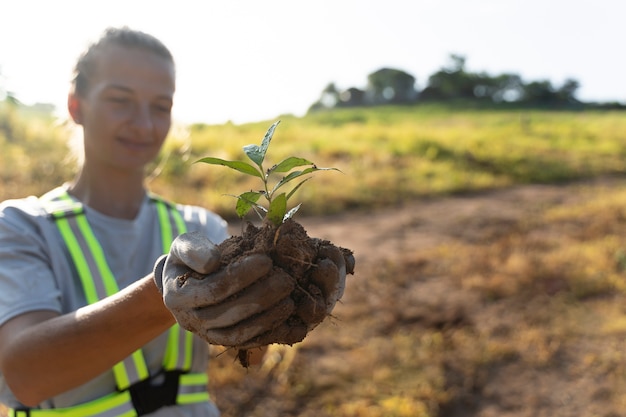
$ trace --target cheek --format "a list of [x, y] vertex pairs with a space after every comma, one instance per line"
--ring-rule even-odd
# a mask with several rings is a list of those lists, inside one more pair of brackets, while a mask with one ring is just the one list
[[171, 127], [171, 118], [163, 119], [159, 118], [154, 121], [154, 125], [155, 133], [157, 134], [161, 141], [165, 140], [165, 139], [169, 132]]
[[128, 112], [118, 109], [112, 109], [106, 106], [99, 106], [94, 108], [89, 117], [90, 126], [100, 132], [110, 131], [114, 129], [114, 127], [124, 122], [124, 120], [128, 119]]

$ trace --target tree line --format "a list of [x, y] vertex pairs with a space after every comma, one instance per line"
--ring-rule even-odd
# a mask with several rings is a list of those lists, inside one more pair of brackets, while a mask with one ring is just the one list
[[383, 68], [368, 75], [366, 89], [351, 87], [342, 91], [333, 83], [328, 84], [317, 101], [310, 106], [309, 112], [332, 108], [429, 103], [438, 102], [472, 104], [487, 107], [525, 107], [559, 109], [600, 108], [623, 109], [626, 105], [617, 102], [605, 103], [585, 103], [577, 99], [576, 94], [581, 84], [575, 79], [566, 79], [562, 85], [556, 86], [549, 80], [537, 80], [526, 82], [518, 74], [510, 73], [491, 75], [484, 72], [470, 72], [465, 69], [466, 57], [452, 53], [449, 65], [443, 67], [429, 77], [426, 86], [419, 91], [416, 87], [416, 77], [401, 70], [390, 68]]

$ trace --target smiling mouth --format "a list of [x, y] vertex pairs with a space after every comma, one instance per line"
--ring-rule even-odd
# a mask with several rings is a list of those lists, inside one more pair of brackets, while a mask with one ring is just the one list
[[137, 141], [130, 139], [118, 138], [117, 140], [123, 145], [128, 148], [140, 150], [147, 149], [151, 147], [153, 143], [149, 142], [145, 142]]

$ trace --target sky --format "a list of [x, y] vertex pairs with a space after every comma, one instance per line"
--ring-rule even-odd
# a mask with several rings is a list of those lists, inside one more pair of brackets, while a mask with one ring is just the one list
[[519, 74], [524, 81], [548, 80], [558, 87], [568, 78], [577, 79], [581, 85], [577, 97], [584, 101], [626, 101], [626, 58], [622, 46], [626, 0], [223, 0], [105, 0], [5, 0], [0, 2], [0, 85], [26, 104], [39, 102], [55, 104], [63, 116], [72, 68], [80, 52], [109, 26], [127, 26], [150, 33], [161, 39], [172, 50], [177, 66], [177, 87], [173, 118], [183, 123], [220, 124], [229, 121], [240, 123], [274, 119], [283, 114], [304, 115], [311, 104], [318, 100], [323, 89], [331, 82], [341, 89], [366, 87], [368, 74], [385, 67], [399, 69], [416, 77], [418, 89], [425, 88], [429, 76], [448, 64], [451, 53], [466, 57], [466, 70], [496, 75], [506, 72]]

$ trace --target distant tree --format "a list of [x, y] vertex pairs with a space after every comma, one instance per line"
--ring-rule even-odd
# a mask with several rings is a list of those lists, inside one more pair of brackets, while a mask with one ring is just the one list
[[337, 105], [343, 107], [353, 107], [362, 106], [366, 104], [365, 97], [365, 91], [354, 87], [352, 87], [344, 91], [339, 94], [339, 101]]
[[449, 54], [449, 67], [443, 67], [442, 70], [449, 73], [455, 73], [464, 72], [465, 70], [466, 57], [462, 55], [454, 54]]
[[484, 88], [490, 88], [490, 83], [486, 83], [481, 79], [485, 77], [465, 72], [465, 57], [453, 54], [450, 57], [450, 65], [443, 68], [429, 77], [427, 87], [420, 93], [420, 99], [425, 100], [440, 100], [464, 98], [469, 99], [476, 98], [475, 92], [478, 85], [483, 87], [478, 89], [480, 95]]
[[366, 100], [373, 104], [387, 104], [391, 103], [395, 104], [410, 103], [415, 101], [417, 96], [417, 92], [415, 87], [416, 79], [411, 75], [401, 70], [389, 68], [383, 68], [368, 75], [368, 84], [366, 90]]
[[[575, 98], [580, 85], [575, 79], [566, 79], [562, 86], [555, 88], [549, 80], [539, 80], [525, 83], [518, 74], [506, 73], [493, 76], [483, 72], [468, 72], [465, 67], [466, 59], [463, 55], [451, 54], [448, 63], [429, 77], [426, 87], [421, 91], [416, 91], [416, 78], [401, 70], [390, 68], [383, 68], [368, 75], [368, 82], [365, 90], [352, 87], [340, 92], [332, 82], [323, 91], [319, 100], [311, 106], [310, 110], [324, 108], [395, 104], [400, 103], [413, 103], [419, 101], [441, 101], [454, 100], [484, 102], [496, 104], [514, 102], [529, 106], [543, 106], [560, 107], [583, 104]], [[617, 102], [616, 106], [623, 106]]]
[[575, 96], [577, 91], [580, 86], [579, 82], [573, 79], [567, 79], [560, 88], [555, 88], [549, 80], [542, 80], [529, 82], [523, 86], [523, 90], [522, 101], [530, 104], [543, 105], [564, 105], [580, 103]]
[[334, 107], [339, 100], [339, 92], [334, 83], [329, 83], [326, 87], [322, 92], [322, 96], [321, 96], [320, 100], [325, 107]]
[[528, 83], [523, 86], [523, 93], [521, 101], [532, 104], [552, 104], [558, 101], [558, 97], [550, 81], [548, 80], [541, 80], [537, 81], [533, 81]]
[[567, 103], [579, 103], [579, 101], [576, 97], [576, 93], [580, 87], [579, 81], [569, 78], [565, 80], [562, 86], [558, 89], [556, 93], [558, 97], [559, 101]]
[[521, 77], [517, 74], [505, 73], [491, 78], [493, 85], [493, 89], [490, 93], [491, 100], [496, 103], [505, 102], [513, 102], [520, 101], [523, 95], [523, 90], [524, 84]]

